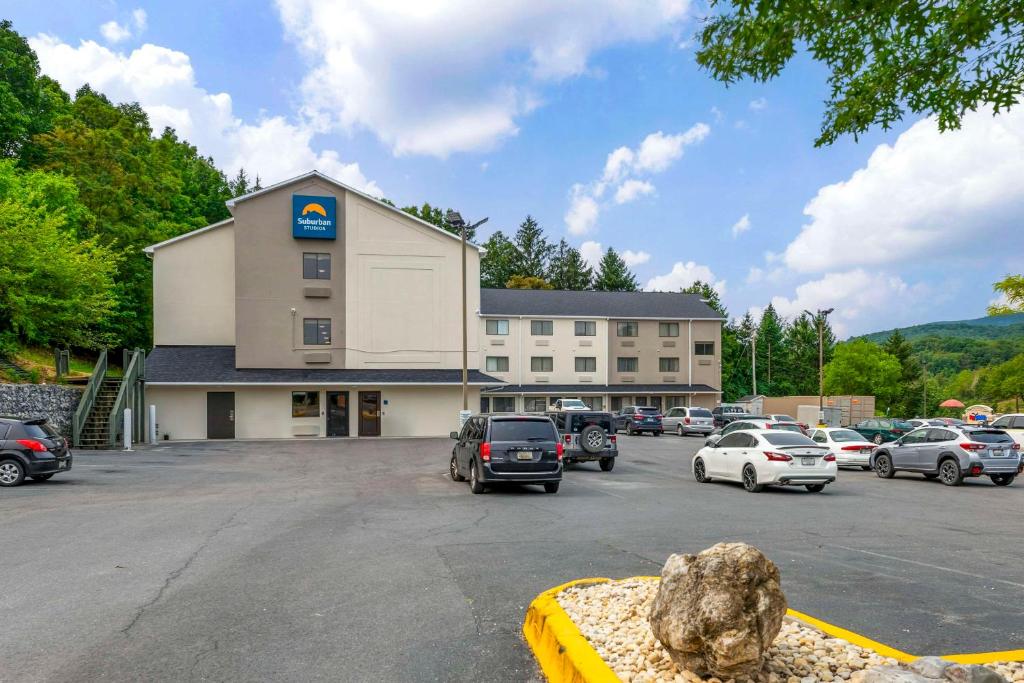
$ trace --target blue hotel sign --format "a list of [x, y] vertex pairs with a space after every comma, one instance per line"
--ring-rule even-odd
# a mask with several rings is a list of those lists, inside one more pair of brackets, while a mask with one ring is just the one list
[[315, 196], [293, 195], [292, 232], [294, 238], [321, 239], [336, 239], [337, 225], [336, 198], [332, 196]]

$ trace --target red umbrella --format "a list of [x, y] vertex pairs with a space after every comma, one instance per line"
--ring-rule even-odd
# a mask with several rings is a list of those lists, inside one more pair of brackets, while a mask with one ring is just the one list
[[955, 399], [948, 399], [941, 403], [939, 407], [946, 408], [964, 408], [965, 406], [963, 403]]

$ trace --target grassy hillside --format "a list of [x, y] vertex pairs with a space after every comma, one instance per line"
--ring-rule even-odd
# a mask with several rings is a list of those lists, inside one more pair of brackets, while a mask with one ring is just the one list
[[[983, 339], [1024, 339], [1024, 312], [1002, 316], [991, 316], [970, 320], [936, 322], [902, 328], [897, 328], [909, 341], [925, 337], [953, 337]], [[866, 335], [863, 337], [877, 343], [883, 343], [894, 330], [887, 330]]]

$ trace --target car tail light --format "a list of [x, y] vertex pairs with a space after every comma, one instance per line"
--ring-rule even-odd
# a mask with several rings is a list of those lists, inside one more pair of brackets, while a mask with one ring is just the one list
[[633, 415], [633, 419], [636, 420], [642, 420], [644, 417], [644, 415], [638, 413]]
[[690, 417], [685, 417], [684, 419], [684, 423], [688, 425], [691, 424], [691, 420]]
[[560, 443], [556, 443], [556, 454], [558, 459], [560, 460], [563, 458], [564, 448], [562, 444]]
[[1012, 450], [1021, 450], [1021, 447], [1019, 443], [1013, 443], [1011, 447]]
[[983, 450], [986, 448], [985, 444], [969, 442], [961, 443], [959, 445], [962, 449], [970, 451], [978, 451]]
[[769, 461], [785, 462], [792, 461], [792, 457], [787, 454], [770, 451], [763, 451]]
[[612, 443], [616, 443], [617, 441], [617, 436], [613, 434], [611, 435], [609, 435], [610, 442]]
[[865, 446], [855, 445], [849, 445], [847, 446], [843, 446], [840, 450], [847, 451], [860, 451]]
[[572, 438], [571, 434], [568, 434], [568, 433], [564, 435], [564, 441], [567, 443], [571, 443], [571, 438]]
[[659, 420], [663, 419], [663, 415], [659, 414], [658, 414], [654, 416], [654, 417]]
[[483, 442], [480, 447], [480, 454], [482, 461], [489, 462], [491, 458], [491, 444], [488, 442]]
[[30, 439], [19, 439], [15, 442], [35, 452], [45, 452], [49, 449], [38, 440]]
[[836, 461], [836, 457], [833, 453], [828, 453], [822, 458], [826, 462], [834, 462]]

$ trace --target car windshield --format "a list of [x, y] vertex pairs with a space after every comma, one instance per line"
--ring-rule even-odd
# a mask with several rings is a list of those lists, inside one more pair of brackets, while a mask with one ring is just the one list
[[776, 446], [813, 446], [818, 447], [819, 445], [810, 438], [799, 433], [781, 432], [771, 433], [764, 433], [760, 435], [769, 443]]
[[836, 430], [829, 433], [832, 440], [836, 442], [859, 442], [864, 440], [864, 437], [855, 431], [842, 429], [844, 430]]
[[586, 427], [595, 423], [607, 432], [613, 432], [611, 416], [604, 414], [584, 414], [582, 415], [575, 415], [571, 416], [571, 431], [574, 433], [579, 433]]
[[636, 407], [635, 410], [637, 413], [641, 413], [651, 415], [656, 415], [661, 411], [655, 407]]
[[780, 414], [774, 416], [776, 420], [784, 422], [795, 422], [798, 420], [788, 415]]
[[898, 429], [906, 430], [910, 430], [914, 429], [914, 425], [913, 425], [908, 422], [900, 420], [892, 420], [892, 427]]
[[802, 430], [800, 426], [795, 424], [773, 424], [770, 428], [777, 430], [781, 430], [799, 433], [802, 433]]
[[567, 399], [562, 401], [562, 408], [571, 408], [588, 409], [589, 407], [582, 400], [576, 399]]
[[709, 411], [705, 409], [701, 409], [690, 409], [690, 417], [712, 418], [713, 414]]
[[498, 442], [507, 441], [527, 441], [536, 440], [553, 441], [557, 439], [552, 423], [548, 420], [511, 419], [513, 420], [492, 420], [490, 440]]
[[43, 423], [41, 424], [23, 424], [23, 429], [26, 435], [30, 438], [52, 438], [60, 435], [58, 433], [49, 423]]
[[1013, 438], [1006, 433], [993, 430], [973, 430], [968, 433], [970, 440], [980, 443], [1005, 443], [1009, 444], [1014, 442]]

